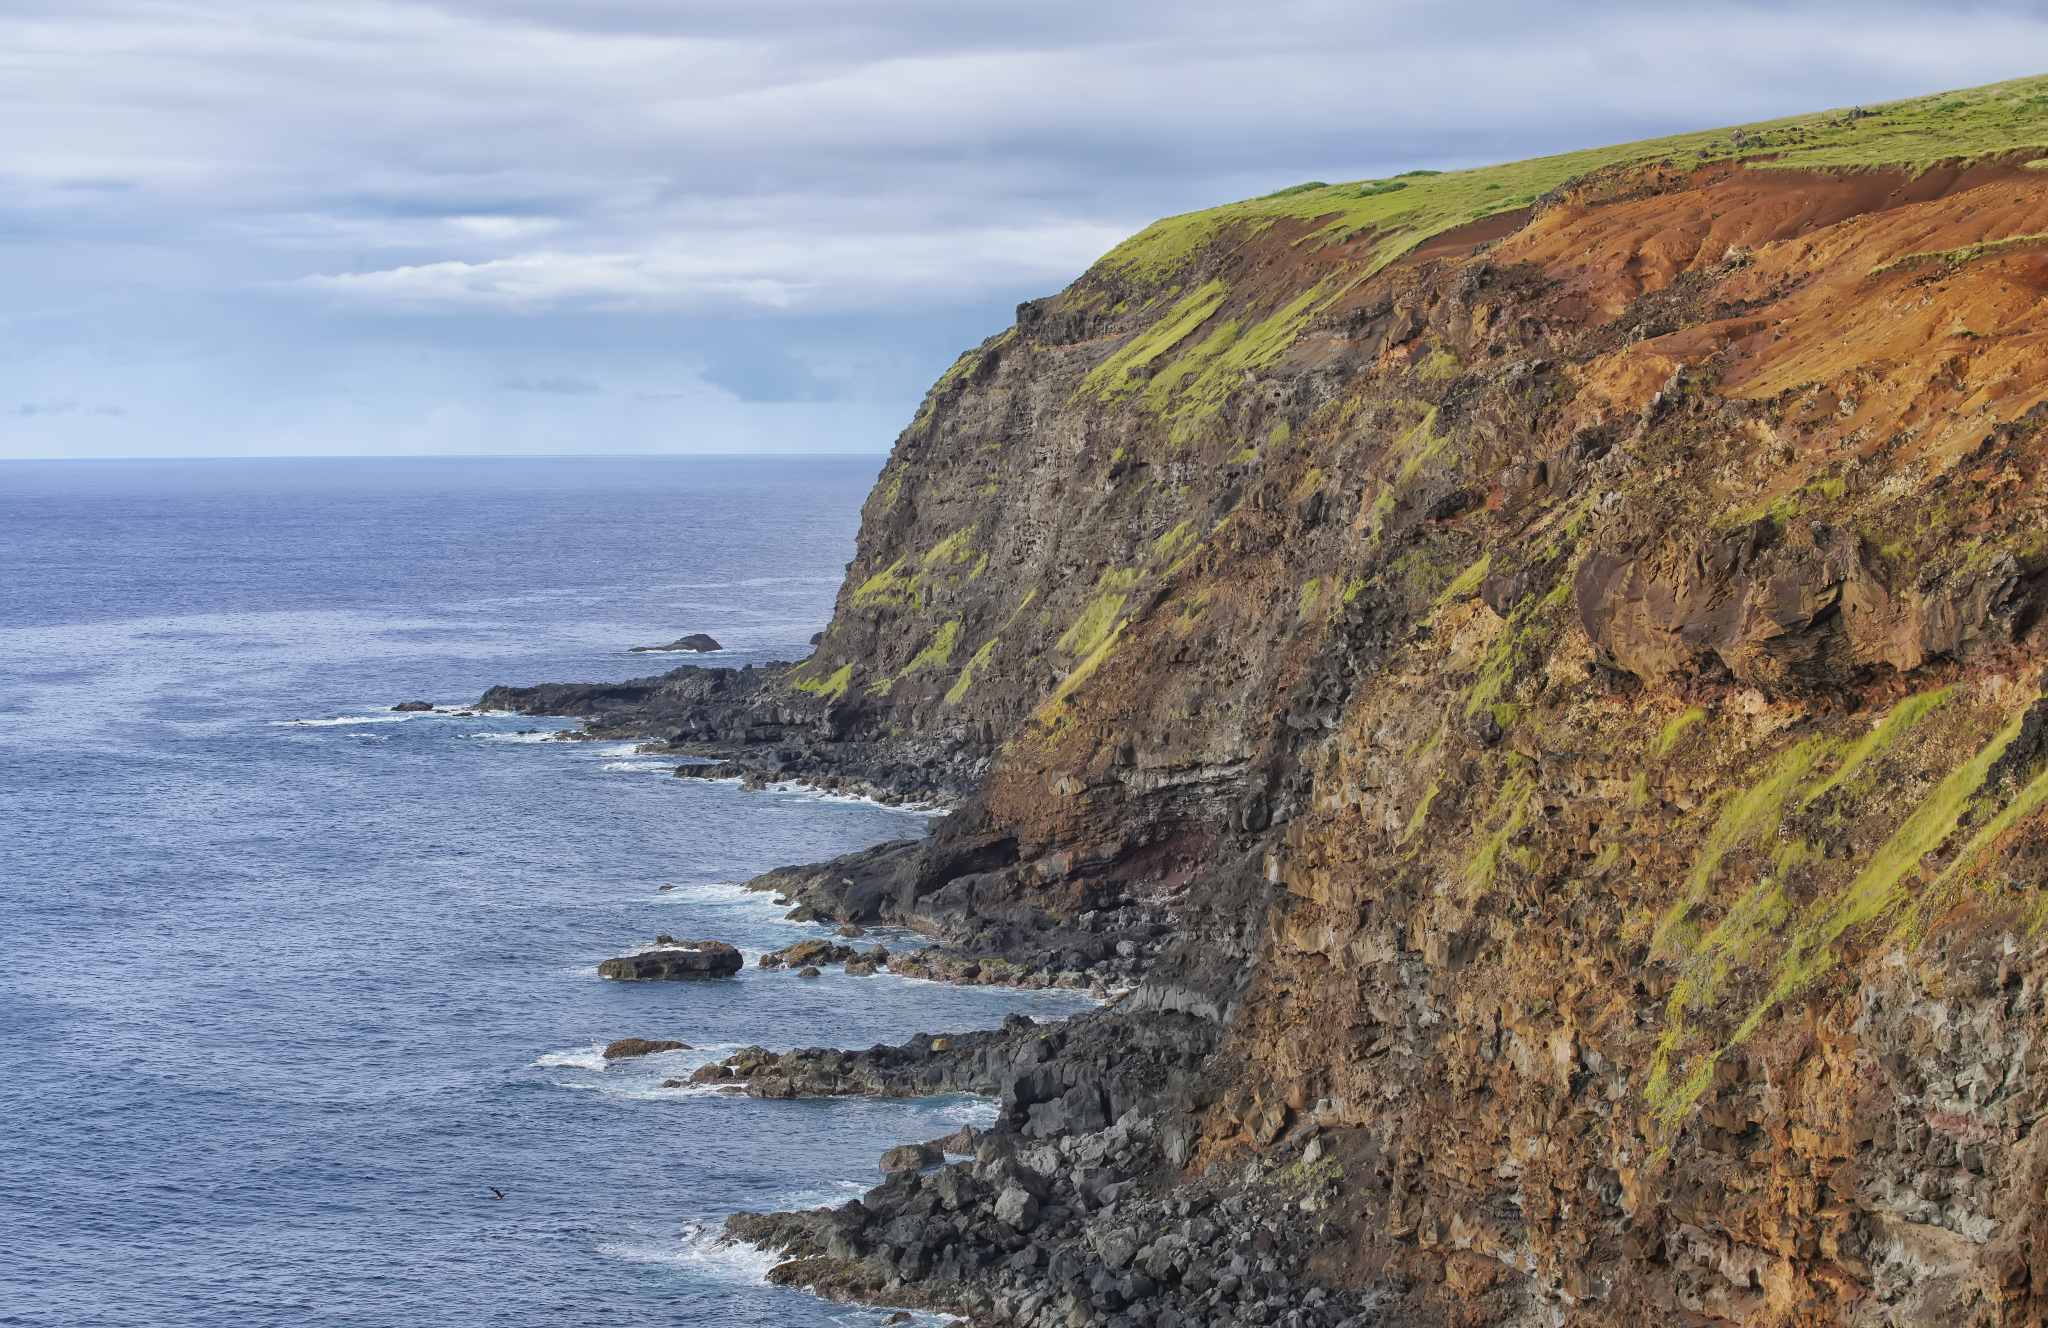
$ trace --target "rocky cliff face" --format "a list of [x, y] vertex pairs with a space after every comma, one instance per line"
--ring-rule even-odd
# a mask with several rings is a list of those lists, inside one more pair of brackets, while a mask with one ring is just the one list
[[[755, 679], [713, 726], [762, 767], [973, 792], [925, 841], [810, 877], [805, 901], [830, 916], [901, 919], [973, 951], [1142, 980], [1108, 1009], [993, 1071], [1006, 1119], [947, 1196], [883, 1188], [860, 1213], [747, 1230], [803, 1256], [802, 1278], [851, 1294], [971, 1309], [990, 1322], [1792, 1323], [2039, 1324], [2048, 1305], [2042, 1040], [2048, 1029], [2048, 701], [2042, 701], [2048, 534], [2039, 472], [2048, 446], [2048, 173], [2031, 169], [2044, 89], [2028, 84], [1460, 176], [1303, 190], [1159, 224], [959, 361], [932, 392], [881, 474], [832, 626], [811, 661]], [[1020, 1189], [1057, 1218], [998, 1221], [997, 1197]], [[687, 743], [630, 707], [616, 725]]]

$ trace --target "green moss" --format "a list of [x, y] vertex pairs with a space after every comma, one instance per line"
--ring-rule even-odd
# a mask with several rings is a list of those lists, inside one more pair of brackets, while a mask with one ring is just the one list
[[797, 679], [790, 684], [794, 689], [822, 696], [829, 700], [842, 700], [850, 687], [853, 665], [847, 662], [825, 679]]
[[1704, 717], [1703, 709], [1694, 707], [1681, 714], [1663, 726], [1651, 746], [1651, 756], [1660, 759], [1666, 755], [1689, 728]]
[[[1779, 883], [1790, 873], [1826, 865], [1818, 850], [1800, 840], [1781, 843], [1770, 857], [1777, 877], [1762, 877], [1707, 936], [1667, 948], [1684, 954], [1684, 966], [1669, 1002], [1669, 1024], [1656, 1049], [1646, 1095], [1660, 1118], [1670, 1125], [1692, 1109], [1720, 1057], [1761, 1029], [1772, 1013], [1830, 970], [1839, 959], [1834, 945], [1849, 930], [1893, 917], [1903, 939], [1935, 908], [1954, 897], [1960, 873], [1972, 868], [2007, 830], [2048, 803], [2048, 777], [2034, 779], [2006, 806], [1984, 821], [1944, 872], [1927, 885], [1920, 884], [1921, 862], [1993, 801], [1983, 790], [1986, 773], [2019, 731], [2021, 717], [2016, 715], [1909, 811], [1846, 885], [1823, 892], [1803, 911], [1790, 902]], [[1905, 702], [1845, 754], [1839, 770], [1804, 791], [1799, 805], [1807, 806], [1831, 788], [1855, 793], [1858, 773], [1950, 698], [1948, 689]], [[1756, 822], [1787, 802], [1775, 787], [1762, 797], [1746, 796], [1722, 820], [1751, 812], [1751, 828], [1711, 837], [1707, 850], [1725, 849], [1757, 832]], [[1681, 1069], [1680, 1055], [1697, 1038], [1692, 1016], [1711, 1010], [1719, 1017], [1743, 1016], [1721, 1045], [1701, 1049]], [[1726, 993], [1736, 972], [1760, 970], [1768, 982], [1742, 1012], [1726, 1010]], [[1801, 763], [1804, 751], [1826, 745], [1814, 738], [1783, 757], [1767, 783], [1776, 785]], [[1696, 886], [1708, 865], [1704, 851], [1695, 868]]]
[[961, 621], [956, 619], [946, 623], [936, 632], [931, 640], [905, 668], [899, 677], [924, 668], [942, 665], [949, 663], [960, 633]]
[[1506, 622], [1482, 658], [1473, 683], [1466, 691], [1465, 715], [1470, 717], [1495, 703], [1513, 678], [1523, 654], [1533, 646], [1536, 629], [1546, 616], [1569, 601], [1571, 590], [1570, 581], [1562, 577], [1557, 585], [1542, 598], [1528, 597], [1512, 609]]
[[1171, 422], [1171, 439], [1177, 447], [1192, 440], [1217, 417], [1230, 392], [1241, 385], [1245, 375], [1266, 368], [1291, 346], [1312, 317], [1346, 289], [1346, 284], [1325, 279], [1263, 319], [1246, 326], [1244, 318], [1234, 318], [1217, 327], [1208, 338], [1185, 351], [1155, 372], [1139, 396], [1146, 409]]
[[941, 541], [921, 559], [926, 566], [934, 566], [949, 563], [963, 563], [975, 557], [976, 553], [969, 542], [974, 531], [973, 526], [956, 531]]
[[1401, 834], [1399, 842], [1404, 843], [1412, 839], [1425, 823], [1430, 809], [1439, 793], [1439, 784], [1432, 782], [1417, 805]]
[[1310, 578], [1300, 589], [1296, 615], [1302, 617], [1307, 616], [1320, 595], [1322, 587], [1322, 578]]
[[1142, 377], [1134, 381], [1133, 375], [1176, 347], [1221, 307], [1229, 291], [1222, 281], [1212, 281], [1179, 300], [1157, 323], [1142, 331], [1088, 374], [1076, 395], [1091, 395], [1102, 401], [1115, 401], [1143, 384]]
[[903, 573], [904, 558], [899, 558], [887, 568], [873, 575], [856, 588], [851, 601], [855, 607], [922, 607], [922, 601], [917, 573]]
[[1707, 895], [1713, 878], [1728, 853], [1760, 835], [1775, 828], [1790, 797], [1826, 747], [1825, 740], [1814, 737], [1783, 753], [1762, 777], [1732, 798], [1694, 855], [1687, 893], [1669, 909], [1651, 940], [1652, 953], [1668, 957], [1685, 953], [1675, 929]]
[[1466, 568], [1455, 577], [1437, 598], [1437, 603], [1442, 604], [1467, 597], [1476, 591], [1490, 569], [1491, 554], [1487, 553]]
[[1151, 551], [1154, 559], [1169, 560], [1190, 549], [1199, 541], [1193, 530], [1191, 521], [1183, 521], [1151, 543]]
[[1131, 589], [1142, 579], [1143, 573], [1136, 569], [1109, 569], [1098, 579], [1094, 595], [1076, 620], [1058, 640], [1057, 648], [1071, 655], [1083, 656], [1092, 654], [1117, 626]]
[[[2036, 247], [2048, 242], [2048, 232], [2012, 236], [1994, 241], [1981, 241], [1972, 245], [1944, 251], [1917, 252], [1871, 268], [1868, 275], [1877, 276], [1894, 270], [1930, 266], [1958, 266], [1984, 258], [2019, 249]], [[1966, 331], [1962, 335], [1977, 336]]]
[[945, 696], [947, 704], [958, 704], [967, 693], [977, 673], [987, 667], [998, 644], [999, 638], [991, 638], [980, 647], [963, 668], [957, 679]]
[[1507, 781], [1486, 819], [1500, 818], [1499, 824], [1481, 844], [1466, 866], [1465, 879], [1474, 889], [1483, 890], [1490, 888], [1496, 880], [1500, 861], [1511, 840], [1527, 826], [1529, 812], [1528, 805], [1535, 792], [1535, 781], [1525, 762], [1520, 762]]
[[1870, 732], [1847, 749], [1835, 771], [1803, 793], [1801, 807], [1809, 805], [1824, 794], [1855, 779], [1873, 757], [1884, 754], [1903, 736], [1956, 694], [1953, 687], [1945, 687], [1909, 698], [1898, 705], [1873, 726]]
[[1442, 453], [1449, 440], [1448, 436], [1440, 438], [1434, 434], [1434, 425], [1439, 411], [1433, 404], [1425, 412], [1419, 423], [1398, 439], [1390, 454], [1395, 455], [1407, 454], [1399, 473], [1399, 483], [1406, 483], [1421, 471], [1422, 467]]

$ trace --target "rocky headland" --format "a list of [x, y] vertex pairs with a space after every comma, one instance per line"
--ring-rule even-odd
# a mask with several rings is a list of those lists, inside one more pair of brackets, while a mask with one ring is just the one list
[[819, 920], [913, 928], [932, 944], [874, 960], [960, 981], [1064, 974], [1128, 992], [1073, 1020], [855, 1051], [754, 1049], [698, 1074], [763, 1098], [972, 1090], [998, 1099], [1000, 1119], [963, 1154], [935, 1140], [858, 1202], [809, 1213], [734, 1216], [733, 1234], [788, 1254], [775, 1279], [873, 1303], [949, 1309], [987, 1325], [2039, 1324], [2048, 1313], [2048, 1144], [2039, 1133], [2048, 1035], [2048, 702], [2042, 699], [2048, 599], [2048, 170], [2048, 79], [1471, 171], [1299, 188], [1157, 223], [958, 361], [900, 437], [872, 495], [831, 626], [801, 664], [678, 670], [620, 685], [495, 688], [482, 701], [751, 774], [947, 803], [928, 835], [756, 881]]

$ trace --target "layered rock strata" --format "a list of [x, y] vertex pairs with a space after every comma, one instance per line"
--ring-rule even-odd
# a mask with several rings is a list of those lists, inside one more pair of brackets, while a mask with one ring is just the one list
[[904, 1173], [839, 1211], [735, 1219], [735, 1231], [791, 1254], [777, 1277], [831, 1294], [952, 1309], [1002, 1324], [1459, 1323], [2028, 1324], [2048, 1314], [2042, 1050], [2048, 1030], [2048, 704], [2043, 698], [2048, 446], [2048, 173], [2030, 169], [2048, 135], [2048, 84], [2030, 83], [1433, 179], [1311, 187], [1158, 224], [958, 361], [900, 439], [871, 499], [833, 622], [808, 662], [751, 672], [687, 669], [620, 688], [496, 690], [485, 700], [797, 775], [928, 789], [960, 804], [924, 838], [766, 880], [820, 918], [909, 925], [947, 943], [953, 960], [1118, 959], [1137, 990], [1071, 1026], [983, 1035], [949, 1056], [805, 1053], [745, 1077], [766, 1096], [970, 1087], [999, 1097], [1003, 1115], [969, 1162]]

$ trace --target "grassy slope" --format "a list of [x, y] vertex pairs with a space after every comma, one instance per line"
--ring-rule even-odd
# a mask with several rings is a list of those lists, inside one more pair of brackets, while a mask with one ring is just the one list
[[1943, 161], [1980, 159], [2028, 149], [2048, 154], [2048, 76], [2040, 76], [1866, 108], [1877, 114], [1852, 120], [1847, 109], [1691, 133], [1433, 176], [1301, 186], [1264, 197], [1163, 219], [1120, 245], [1102, 260], [1105, 267], [1148, 280], [1164, 277], [1213, 236], [1236, 223], [1268, 224], [1283, 217], [1324, 221], [1321, 234], [1336, 241], [1371, 231], [1379, 236], [1369, 267], [1376, 270], [1436, 234], [1499, 211], [1522, 206], [1575, 177], [1606, 167], [1664, 159], [1681, 166], [1719, 160], [1746, 160], [1752, 168], [1851, 169], [1893, 166], [1919, 171]]

